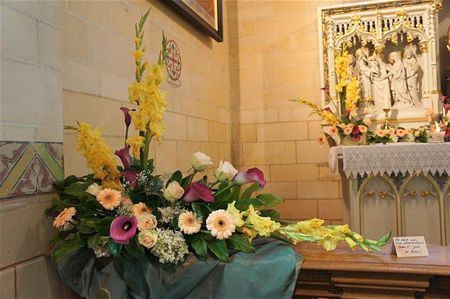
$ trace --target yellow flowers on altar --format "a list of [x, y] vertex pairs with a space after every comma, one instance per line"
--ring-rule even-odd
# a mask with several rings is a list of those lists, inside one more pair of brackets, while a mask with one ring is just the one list
[[92, 129], [88, 123], [81, 122], [78, 129], [76, 150], [86, 158], [87, 166], [92, 169], [95, 177], [101, 180], [104, 188], [109, 188], [119, 190], [123, 189], [120, 183], [120, 174], [118, 170], [112, 150], [107, 145], [101, 135], [100, 128]]
[[357, 78], [352, 78], [348, 81], [346, 91], [345, 108], [351, 111], [352, 111], [356, 110], [358, 102], [360, 99], [360, 93], [361, 93], [359, 81]]
[[348, 76], [349, 60], [349, 56], [346, 50], [344, 50], [341, 54], [336, 56], [335, 61], [335, 69], [338, 81], [337, 86], [336, 84], [336, 89], [338, 92], [342, 92], [344, 87], [347, 85]]

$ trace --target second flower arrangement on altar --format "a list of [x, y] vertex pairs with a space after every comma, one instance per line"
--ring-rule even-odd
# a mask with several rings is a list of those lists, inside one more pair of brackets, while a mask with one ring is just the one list
[[426, 117], [428, 117], [428, 124], [415, 128], [407, 128], [391, 126], [388, 121], [388, 109], [383, 109], [386, 114], [385, 123], [380, 127], [373, 129], [374, 126], [370, 109], [360, 107], [365, 105], [361, 100], [360, 95], [361, 93], [359, 80], [355, 77], [351, 77], [348, 71], [350, 56], [345, 49], [341, 54], [336, 56], [335, 65], [338, 82], [336, 85], [337, 99], [331, 98], [328, 88], [321, 88], [325, 95], [326, 106], [323, 108], [308, 100], [302, 99], [293, 100], [311, 108], [312, 114], [316, 114], [324, 121], [323, 128], [324, 135], [319, 136], [319, 143], [323, 144], [327, 139], [331, 145], [361, 145], [377, 143], [416, 142], [421, 143], [450, 141], [450, 99], [447, 97], [441, 97], [442, 105], [442, 111], [439, 113], [434, 113], [430, 108], [424, 112]]

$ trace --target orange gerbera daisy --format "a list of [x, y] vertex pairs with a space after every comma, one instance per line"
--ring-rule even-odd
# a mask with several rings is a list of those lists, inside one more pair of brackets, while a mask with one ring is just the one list
[[113, 189], [106, 188], [106, 189], [101, 190], [97, 195], [97, 199], [104, 208], [108, 210], [112, 210], [120, 205], [121, 201], [121, 192]]
[[64, 226], [67, 222], [71, 220], [74, 215], [76, 214], [76, 209], [73, 207], [69, 207], [71, 208], [66, 208], [55, 218], [53, 222], [53, 226], [56, 228], [60, 228]]

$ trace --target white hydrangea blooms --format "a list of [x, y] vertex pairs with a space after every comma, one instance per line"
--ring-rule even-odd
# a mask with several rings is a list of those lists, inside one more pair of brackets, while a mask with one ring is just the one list
[[182, 213], [186, 211], [185, 209], [182, 209], [178, 206], [168, 206], [170, 207], [160, 208], [159, 206], [158, 210], [161, 214], [161, 218], [160, 221], [167, 224], [172, 222], [173, 219], [178, 218], [178, 216]]
[[180, 232], [175, 232], [171, 230], [161, 229], [157, 229], [158, 235], [157, 243], [151, 250], [152, 254], [158, 257], [160, 263], [177, 263], [183, 261], [185, 256], [189, 253], [188, 247], [183, 236]]

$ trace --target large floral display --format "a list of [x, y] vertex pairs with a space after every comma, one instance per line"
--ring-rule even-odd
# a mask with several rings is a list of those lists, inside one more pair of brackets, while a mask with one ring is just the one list
[[[220, 161], [217, 166], [205, 153], [197, 152], [192, 154], [192, 169], [184, 173], [177, 170], [164, 180], [154, 173], [153, 159], [149, 159], [150, 142], [161, 142], [165, 126], [162, 116], [167, 106], [166, 93], [160, 87], [164, 79], [163, 66], [166, 56], [166, 38], [162, 39], [162, 47], [157, 64], [151, 64], [144, 59], [145, 53], [143, 45], [144, 33], [143, 29], [148, 12], [136, 25], [135, 51], [136, 81], [129, 86], [129, 101], [135, 108], [121, 108], [126, 126], [124, 147], [113, 152], [102, 137], [100, 129], [91, 127], [88, 123], [79, 123], [77, 127], [70, 128], [77, 131], [77, 151], [86, 158], [87, 166], [92, 170], [91, 174], [81, 177], [71, 176], [55, 184], [59, 197], [47, 212], [53, 218], [53, 226], [59, 230], [53, 241], [55, 248], [53, 256], [58, 263], [81, 250], [91, 249], [97, 259], [109, 258], [114, 259], [148, 256], [156, 259], [161, 264], [179, 264], [192, 254], [201, 259], [211, 258], [229, 263], [236, 252], [251, 253], [255, 251], [254, 240], [261, 237], [276, 239], [293, 244], [304, 242], [315, 242], [327, 250], [334, 250], [338, 241], [343, 241], [352, 248], [360, 247], [366, 251], [378, 250], [388, 242], [389, 233], [378, 240], [369, 240], [353, 231], [346, 225], [325, 225], [323, 220], [318, 219], [289, 223], [279, 220], [279, 213], [273, 208], [283, 200], [274, 194], [262, 192], [266, 182], [261, 169], [252, 168], [240, 173], [230, 162]], [[214, 166], [214, 177], [209, 179], [204, 173]], [[119, 157], [122, 165], [118, 166], [114, 154]], [[136, 130], [136, 135], [130, 134], [132, 124]]]

